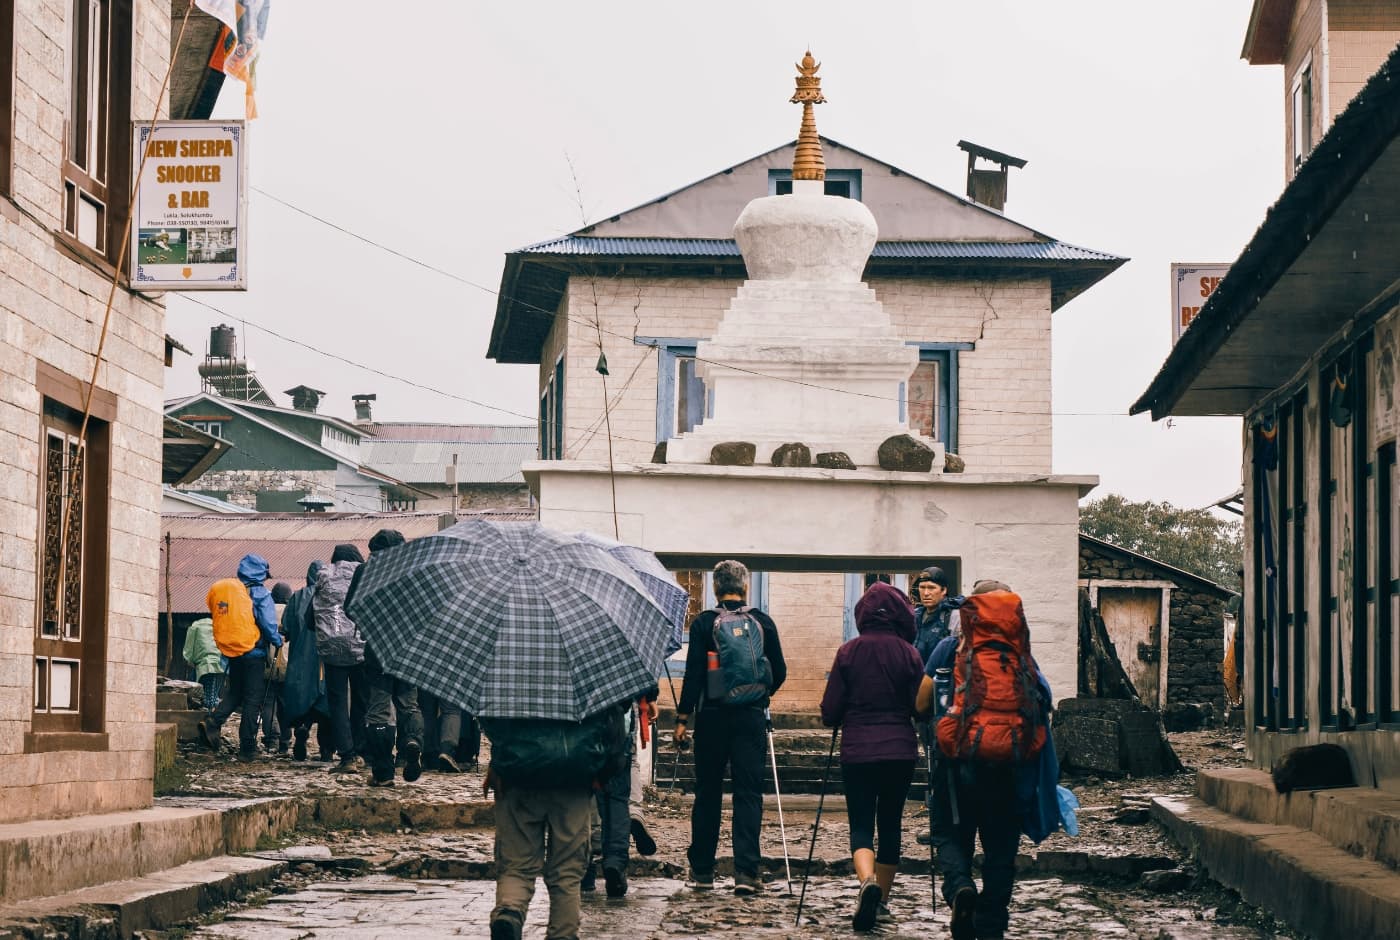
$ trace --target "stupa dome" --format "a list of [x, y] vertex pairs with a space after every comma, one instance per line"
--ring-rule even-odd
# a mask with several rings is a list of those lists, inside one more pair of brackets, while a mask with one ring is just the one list
[[814, 282], [858, 283], [877, 240], [877, 224], [870, 210], [858, 200], [822, 195], [820, 182], [816, 184], [817, 195], [798, 192], [802, 181], [798, 181], [793, 194], [755, 199], [746, 206], [735, 224], [734, 235], [743, 256], [750, 280], [790, 280]]

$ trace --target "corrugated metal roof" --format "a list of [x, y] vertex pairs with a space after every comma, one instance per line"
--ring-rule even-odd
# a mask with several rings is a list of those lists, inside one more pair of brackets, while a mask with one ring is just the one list
[[379, 441], [421, 441], [503, 443], [512, 442], [532, 444], [536, 442], [536, 425], [496, 425], [474, 424], [468, 425], [413, 422], [375, 422], [364, 427]]
[[533, 460], [537, 454], [534, 429], [530, 428], [529, 441], [473, 442], [454, 442], [406, 440], [382, 440], [366, 439], [363, 445], [363, 461], [383, 473], [412, 484], [446, 483], [446, 471], [456, 454], [458, 481], [465, 484], [524, 483], [519, 467], [523, 462]]
[[[304, 585], [306, 570], [313, 560], [328, 560], [336, 544], [353, 543], [368, 557], [368, 539], [382, 528], [396, 528], [409, 540], [438, 532], [438, 514], [422, 512], [397, 514], [347, 513], [259, 513], [254, 515], [184, 514], [162, 516], [162, 532], [170, 534], [170, 608], [176, 613], [204, 613], [208, 587], [216, 580], [235, 575], [239, 560], [247, 553], [259, 554], [270, 562], [270, 583], [283, 580], [296, 589]], [[460, 513], [459, 518], [475, 517], [504, 521], [533, 521], [537, 514], [531, 509]], [[159, 610], [166, 611], [165, 576], [165, 541], [162, 536]]]
[[[877, 241], [871, 259], [943, 260], [1082, 261], [1102, 262], [1123, 260], [1111, 254], [1082, 248], [1055, 240], [1041, 242]], [[516, 254], [545, 255], [736, 258], [741, 256], [736, 241], [727, 239], [574, 236], [570, 235], [522, 248]]]

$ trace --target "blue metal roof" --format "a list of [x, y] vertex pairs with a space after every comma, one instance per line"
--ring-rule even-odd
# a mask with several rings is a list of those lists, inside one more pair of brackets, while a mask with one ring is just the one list
[[[876, 243], [871, 259], [912, 260], [974, 260], [1119, 262], [1123, 259], [1107, 253], [1082, 248], [1063, 242], [1052, 240], [1041, 242], [884, 241]], [[521, 248], [516, 254], [529, 255], [737, 258], [741, 256], [736, 241], [729, 239], [573, 236], [569, 235]]]

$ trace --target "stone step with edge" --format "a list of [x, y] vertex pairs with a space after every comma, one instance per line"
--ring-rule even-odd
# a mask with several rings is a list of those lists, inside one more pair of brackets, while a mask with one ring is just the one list
[[1245, 820], [1225, 812], [1195, 797], [1156, 797], [1152, 803], [1152, 815], [1178, 843], [1191, 852], [1212, 878], [1239, 892], [1248, 902], [1266, 908], [1298, 929], [1318, 937], [1364, 937], [1370, 940], [1400, 940], [1400, 877], [1380, 863], [1353, 855], [1306, 828]]
[[117, 937], [130, 937], [139, 930], [165, 928], [188, 920], [271, 882], [285, 869], [287, 862], [240, 856], [221, 855], [158, 871], [138, 878], [109, 882], [0, 909], [0, 936], [32, 926], [47, 926], [58, 931], [54, 936], [104, 936], [100, 929], [111, 921]]
[[1267, 772], [1246, 768], [1202, 770], [1197, 777], [1197, 795], [1206, 803], [1229, 814], [1251, 822], [1288, 826], [1311, 831], [1336, 847], [1360, 858], [1376, 861], [1394, 870], [1400, 870], [1400, 794], [1369, 787], [1351, 787], [1278, 794]]

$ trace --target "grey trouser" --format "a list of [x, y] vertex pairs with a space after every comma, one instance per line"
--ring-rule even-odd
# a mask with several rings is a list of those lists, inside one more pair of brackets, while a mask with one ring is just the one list
[[[643, 796], [643, 784], [639, 758], [639, 748], [634, 747], [630, 767], [630, 781], [628, 802], [629, 818], [644, 821]], [[654, 752], [651, 759], [655, 760]]]
[[580, 924], [580, 883], [588, 863], [592, 793], [587, 789], [538, 789], [507, 786], [495, 800], [495, 857], [497, 868], [496, 906], [491, 914], [493, 919], [504, 910], [514, 911], [523, 919], [534, 893], [536, 878], [542, 875], [549, 893], [550, 905], [546, 940], [571, 940], [578, 937]]

